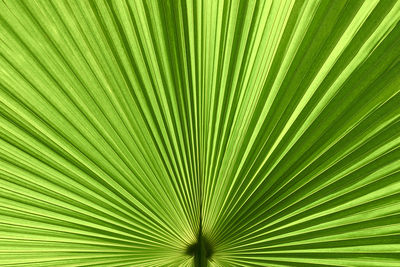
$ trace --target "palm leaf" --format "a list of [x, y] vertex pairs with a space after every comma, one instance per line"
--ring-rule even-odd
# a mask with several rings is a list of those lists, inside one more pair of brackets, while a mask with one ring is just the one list
[[400, 2], [389, 0], [288, 1], [250, 0], [176, 0], [72, 0], [2, 0], [0, 7], [0, 266], [379, 266], [400, 266]]

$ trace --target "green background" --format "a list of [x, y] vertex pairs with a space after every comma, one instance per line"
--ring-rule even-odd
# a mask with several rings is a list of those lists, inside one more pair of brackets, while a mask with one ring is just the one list
[[400, 266], [400, 1], [384, 0], [307, 0], [197, 0], [1, 0], [0, 5], [0, 266], [214, 266]]

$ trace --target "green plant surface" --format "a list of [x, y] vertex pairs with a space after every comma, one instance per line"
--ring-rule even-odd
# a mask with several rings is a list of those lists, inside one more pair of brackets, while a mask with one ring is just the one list
[[227, 267], [244, 266], [400, 266], [400, 0], [33, 0], [0, 0], [0, 266], [52, 267], [63, 266], [173, 266]]

